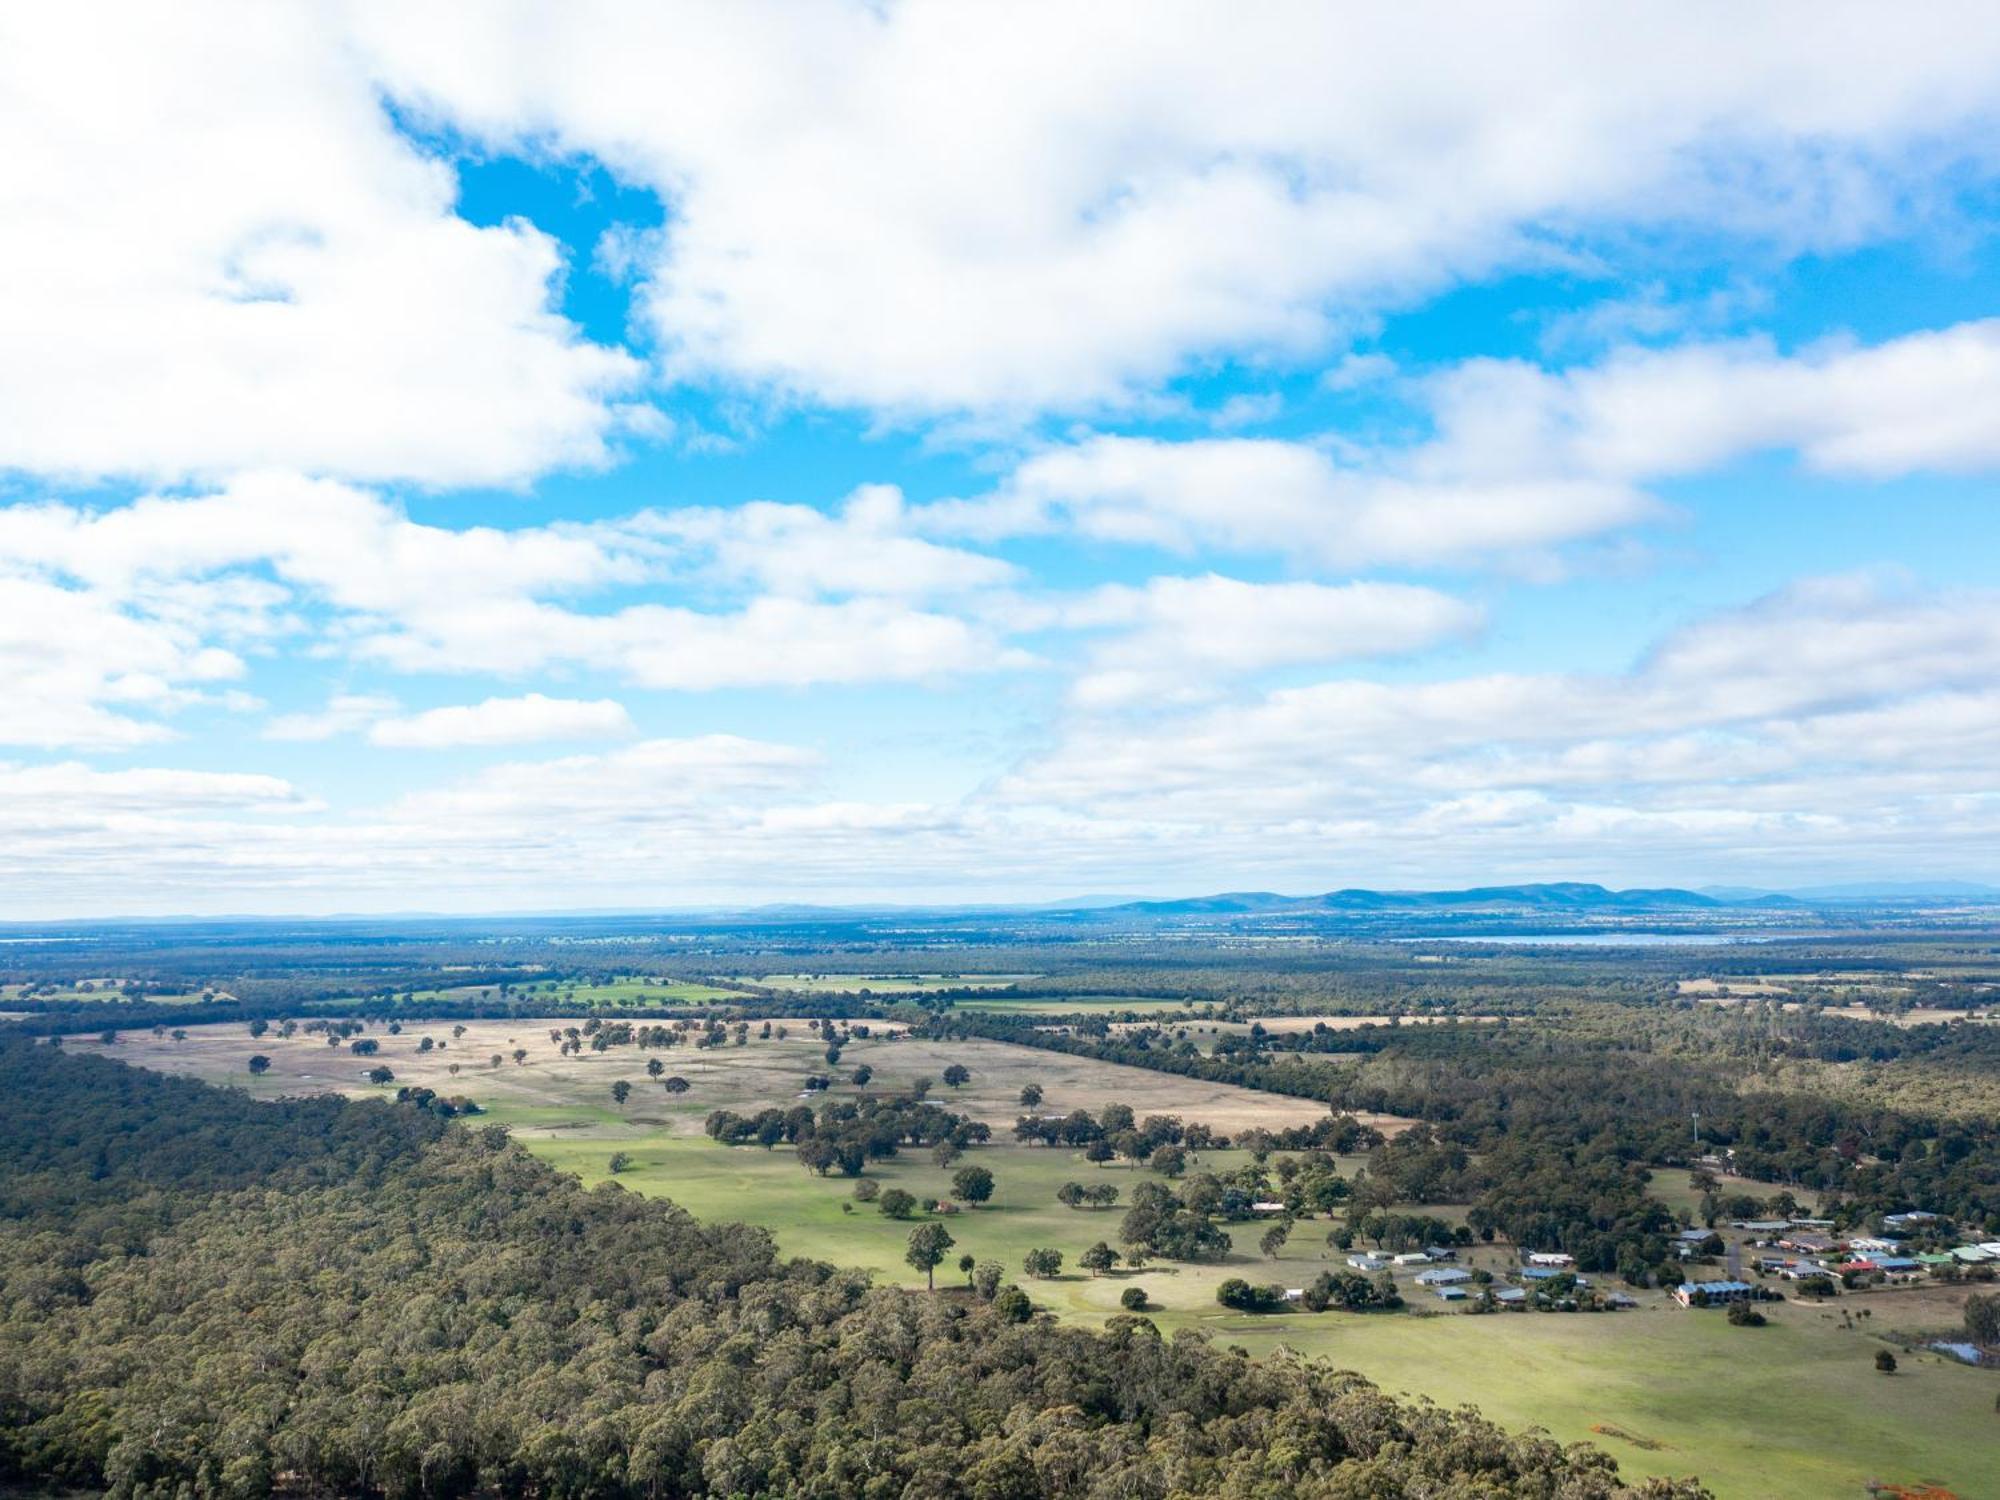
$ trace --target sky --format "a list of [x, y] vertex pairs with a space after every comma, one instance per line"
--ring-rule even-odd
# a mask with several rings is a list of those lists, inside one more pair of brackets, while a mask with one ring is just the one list
[[0, 28], [0, 917], [677, 907], [797, 900], [955, 902], [1578, 879], [1633, 886], [2000, 878], [2000, 17], [1988, 6], [1761, 5], [578, 4], [13, 6]]

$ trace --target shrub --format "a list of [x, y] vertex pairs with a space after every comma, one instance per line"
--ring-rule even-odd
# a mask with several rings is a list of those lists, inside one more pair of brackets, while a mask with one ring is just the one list
[[1148, 1306], [1148, 1299], [1145, 1290], [1138, 1286], [1129, 1286], [1120, 1293], [1120, 1304], [1126, 1311], [1141, 1312]]

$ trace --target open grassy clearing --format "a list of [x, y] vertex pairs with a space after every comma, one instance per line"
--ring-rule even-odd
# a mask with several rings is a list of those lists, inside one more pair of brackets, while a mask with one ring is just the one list
[[[123, 1000], [127, 998], [121, 987], [126, 982], [120, 977], [103, 977], [54, 986], [46, 984], [0, 984], [0, 1003], [30, 999], [40, 1002], [81, 1003]], [[227, 1000], [233, 998], [227, 990], [184, 990], [164, 993], [146, 993], [136, 998], [153, 1003], [180, 1005], [200, 1002], [204, 997]]]
[[1211, 1008], [1215, 1002], [1188, 1002], [1150, 997], [1119, 995], [1082, 995], [1058, 998], [1016, 996], [1002, 993], [954, 1002], [954, 1009], [974, 1013], [1063, 1016], [1131, 1013], [1155, 1016], [1182, 1015]]
[[[189, 1028], [185, 1041], [128, 1031], [112, 1051], [128, 1062], [243, 1085], [266, 1097], [309, 1091], [370, 1092], [364, 1075], [375, 1066], [389, 1066], [397, 1082], [466, 1094], [486, 1106], [557, 1108], [576, 1102], [609, 1103], [612, 1082], [623, 1078], [635, 1086], [629, 1109], [635, 1125], [664, 1121], [696, 1133], [705, 1114], [718, 1107], [744, 1111], [796, 1102], [804, 1077], [818, 1073], [838, 1080], [829, 1098], [860, 1092], [848, 1081], [863, 1062], [874, 1070], [871, 1093], [906, 1091], [920, 1076], [937, 1080], [954, 1061], [971, 1069], [972, 1082], [957, 1090], [939, 1086], [932, 1095], [947, 1107], [1005, 1130], [1020, 1116], [1019, 1091], [1031, 1081], [1044, 1089], [1043, 1113], [1094, 1110], [1114, 1100], [1130, 1104], [1138, 1114], [1178, 1114], [1228, 1133], [1258, 1125], [1275, 1129], [1325, 1118], [1326, 1108], [1314, 1102], [988, 1041], [938, 1042], [908, 1039], [895, 1027], [869, 1022], [873, 1036], [849, 1042], [836, 1069], [825, 1064], [823, 1047], [798, 1020], [773, 1022], [790, 1034], [762, 1040], [754, 1022], [746, 1046], [645, 1052], [631, 1046], [563, 1058], [548, 1034], [573, 1020], [466, 1022], [463, 1037], [453, 1038], [453, 1023], [411, 1024], [398, 1036], [376, 1026], [366, 1034], [379, 1045], [376, 1054], [362, 1058], [315, 1035], [250, 1037], [242, 1023]], [[656, 1057], [692, 1085], [674, 1104], [646, 1073], [646, 1062]], [[270, 1071], [253, 1080], [246, 1065], [254, 1053], [271, 1058]], [[1369, 1119], [1390, 1132], [1409, 1123], [1386, 1115]], [[87, 1049], [100, 1045], [90, 1038], [73, 1038], [67, 1045]], [[523, 1064], [512, 1061], [517, 1047], [528, 1052]], [[424, 1036], [433, 1039], [433, 1051], [419, 1051]]]
[[1030, 973], [999, 973], [965, 974], [908, 972], [871, 974], [812, 973], [774, 974], [737, 977], [734, 982], [787, 992], [806, 994], [923, 994], [942, 990], [1002, 988], [1040, 976]]
[[[616, 1007], [634, 1005], [732, 1003], [750, 1002], [754, 998], [736, 990], [709, 983], [648, 976], [626, 976], [600, 984], [539, 980], [512, 985], [508, 993], [515, 996], [545, 995], [552, 1000]], [[492, 998], [500, 992], [497, 985], [462, 985], [409, 992], [418, 1000], [426, 1001]]]
[[[993, 1205], [942, 1219], [955, 1241], [939, 1281], [952, 1285], [959, 1254], [999, 1260], [1017, 1280], [1029, 1248], [1061, 1249], [1066, 1271], [1056, 1281], [1023, 1281], [1037, 1302], [1067, 1319], [1094, 1324], [1114, 1314], [1125, 1286], [1145, 1287], [1163, 1329], [1197, 1328], [1261, 1354], [1283, 1345], [1363, 1372], [1386, 1387], [1452, 1404], [1469, 1401], [1505, 1424], [1546, 1426], [1561, 1440], [1597, 1440], [1635, 1474], [1700, 1473], [1725, 1500], [1810, 1500], [1863, 1493], [1867, 1478], [1938, 1479], [1962, 1496], [2000, 1495], [2000, 1451], [1993, 1405], [2000, 1381], [1933, 1355], [1907, 1356], [1894, 1378], [1873, 1371], [1876, 1337], [1843, 1327], [1837, 1309], [1869, 1307], [1883, 1326], [1947, 1324], [1951, 1311], [1891, 1292], [1848, 1298], [1829, 1309], [1798, 1302], [1775, 1307], [1766, 1329], [1733, 1329], [1720, 1314], [1679, 1310], [1661, 1293], [1641, 1293], [1642, 1309], [1618, 1314], [1464, 1316], [1403, 1281], [1417, 1315], [1289, 1314], [1256, 1318], [1216, 1305], [1214, 1288], [1229, 1275], [1298, 1287], [1345, 1258], [1325, 1244], [1328, 1221], [1301, 1221], [1277, 1260], [1256, 1254], [1261, 1224], [1227, 1225], [1235, 1246], [1224, 1265], [1157, 1264], [1095, 1278], [1074, 1268], [1078, 1254], [1100, 1238], [1116, 1243], [1120, 1209], [1068, 1211], [1053, 1196], [1064, 1180], [1129, 1184], [1149, 1175], [1126, 1167], [1095, 1168], [1070, 1151], [998, 1145], [974, 1154], [999, 1182]], [[890, 1220], [852, 1198], [852, 1182], [802, 1172], [785, 1148], [723, 1147], [706, 1140], [651, 1136], [616, 1143], [636, 1164], [617, 1178], [627, 1189], [665, 1194], [702, 1217], [746, 1219], [771, 1229], [784, 1250], [868, 1268], [893, 1285], [921, 1284], [901, 1258], [912, 1222]], [[570, 1133], [537, 1139], [532, 1148], [591, 1182], [606, 1180], [609, 1144]], [[949, 1173], [909, 1154], [870, 1171], [879, 1182], [926, 1197], [947, 1193]], [[1500, 1271], [1512, 1258], [1503, 1248], [1472, 1251], [1470, 1264]], [[1244, 1160], [1239, 1152], [1206, 1153], [1201, 1165], [1223, 1169]]]

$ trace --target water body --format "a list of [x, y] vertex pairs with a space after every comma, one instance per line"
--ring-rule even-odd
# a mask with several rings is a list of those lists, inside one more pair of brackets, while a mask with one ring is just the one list
[[1618, 933], [1547, 933], [1478, 935], [1468, 934], [1396, 937], [1389, 940], [1404, 943], [1468, 943], [1510, 945], [1602, 947], [1715, 946], [1774, 942], [1781, 940], [1777, 934], [1759, 935], [1622, 932]]

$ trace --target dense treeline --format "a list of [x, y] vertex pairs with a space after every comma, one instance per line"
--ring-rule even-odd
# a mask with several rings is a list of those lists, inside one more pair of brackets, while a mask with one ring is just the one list
[[[1731, 1011], [1570, 1006], [1555, 1019], [1250, 1036], [1206, 1056], [1169, 1024], [1108, 1033], [1084, 1024], [1058, 1033], [1002, 1018], [958, 1016], [936, 1023], [938, 1028], [1327, 1102], [1334, 1109], [1397, 1114], [1430, 1122], [1438, 1138], [1484, 1156], [1510, 1151], [1509, 1172], [1537, 1170], [1523, 1157], [1542, 1158], [1603, 1181], [1650, 1163], [1687, 1163], [1705, 1152], [1724, 1151], [1738, 1174], [1829, 1194], [1836, 1213], [1856, 1223], [1883, 1212], [1922, 1208], [1954, 1217], [1970, 1227], [2000, 1230], [2000, 1120], [1922, 1114], [1822, 1091], [1785, 1091], [1768, 1085], [1788, 1058], [1878, 1052], [1995, 1071], [1995, 1032], [1974, 1026], [1908, 1028], [1769, 1009]], [[1550, 1249], [1607, 1233], [1642, 1240], [1650, 1215], [1619, 1191], [1617, 1210], [1567, 1222]], [[1614, 1261], [1658, 1258], [1651, 1243], [1600, 1251]], [[1500, 1165], [1491, 1158], [1459, 1190], [1492, 1186]]]
[[1392, 1402], [1357, 1377], [1287, 1357], [1259, 1363], [1127, 1317], [1102, 1336], [1019, 1315], [1022, 1301], [871, 1290], [861, 1275], [777, 1257], [765, 1232], [700, 1224], [670, 1205], [606, 1186], [590, 1192], [513, 1147], [500, 1129], [468, 1129], [411, 1107], [321, 1099], [270, 1103], [16, 1041], [0, 1043], [0, 1479], [25, 1485], [100, 1488], [118, 1496], [392, 1495], [962, 1497], [1279, 1495], [1348, 1500], [1464, 1494], [1518, 1500], [1690, 1499], [1693, 1483], [1621, 1486], [1606, 1455], [1504, 1433], [1472, 1415]]

